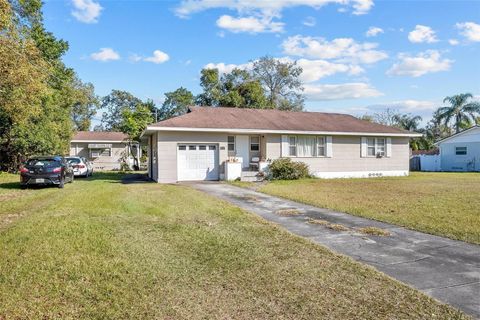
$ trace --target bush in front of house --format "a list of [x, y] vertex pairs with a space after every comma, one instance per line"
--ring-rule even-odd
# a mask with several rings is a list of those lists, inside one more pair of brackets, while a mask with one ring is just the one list
[[297, 162], [293, 161], [289, 158], [281, 158], [272, 161], [269, 167], [270, 178], [274, 180], [294, 180], [304, 178], [309, 178], [309, 169], [308, 165], [302, 162]]

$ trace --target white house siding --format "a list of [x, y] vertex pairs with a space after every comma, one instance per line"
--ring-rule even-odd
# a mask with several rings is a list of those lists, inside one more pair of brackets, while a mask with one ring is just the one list
[[120, 169], [121, 163], [121, 158], [126, 150], [126, 144], [122, 143], [107, 143], [112, 145], [111, 152], [111, 156], [100, 156], [97, 158], [90, 158], [90, 151], [87, 144], [98, 143], [94, 141], [90, 142], [71, 142], [70, 147], [70, 156], [75, 156], [84, 157], [89, 160], [93, 162], [94, 170], [116, 170]]
[[[442, 171], [480, 171], [480, 142], [445, 142], [440, 145], [441, 161], [441, 165]], [[456, 155], [456, 147], [467, 147], [467, 155]]]
[[[398, 176], [407, 175], [409, 170], [409, 138], [403, 137], [391, 137], [391, 156], [381, 158], [369, 157], [361, 157], [361, 136], [332, 136], [332, 157], [314, 157], [310, 158], [290, 157], [296, 161], [301, 161], [309, 165], [311, 173], [319, 177], [326, 178], [349, 177], [366, 177], [383, 175]], [[273, 160], [281, 157], [281, 135], [268, 135], [267, 140], [267, 153], [266, 158]]]
[[158, 182], [167, 183], [176, 182], [178, 177], [177, 170], [177, 147], [179, 143], [211, 144], [215, 144], [219, 146], [220, 179], [224, 174], [224, 163], [228, 158], [227, 133], [212, 133], [190, 132], [167, 132], [163, 131], [158, 133], [158, 163], [157, 167], [158, 173]]

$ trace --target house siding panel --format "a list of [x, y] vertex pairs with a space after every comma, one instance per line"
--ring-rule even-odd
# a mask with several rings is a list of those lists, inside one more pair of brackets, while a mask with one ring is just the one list
[[[366, 157], [361, 157], [361, 137], [347, 136], [332, 136], [332, 150], [333, 156], [330, 158], [325, 157], [305, 158], [300, 158], [292, 157], [292, 160], [304, 162], [309, 165], [311, 172], [314, 174], [322, 172], [353, 172], [357, 171], [368, 172], [391, 171], [409, 171], [409, 138], [391, 138], [391, 157], [376, 158]], [[267, 139], [267, 158], [273, 160], [279, 158], [281, 155], [280, 145], [281, 135], [269, 135]]]
[[207, 143], [219, 145], [219, 162], [220, 178], [222, 178], [224, 174], [224, 164], [228, 157], [228, 143], [227, 141], [228, 133], [212, 133], [190, 132], [170, 132], [159, 132], [157, 140], [158, 142], [158, 179], [154, 179], [159, 182], [168, 183], [177, 182], [177, 145], [180, 143]]
[[[349, 172], [357, 173], [388, 172], [400, 174], [408, 174], [409, 166], [409, 138], [391, 138], [391, 157], [377, 158], [361, 157], [361, 136], [332, 136], [332, 158], [291, 158], [296, 161], [303, 161], [309, 165], [312, 174], [328, 173]], [[158, 163], [156, 167], [158, 174], [153, 174], [155, 181], [166, 183], [177, 182], [177, 144], [182, 143], [214, 143], [219, 145], [219, 160], [220, 180], [224, 175], [224, 165], [228, 158], [228, 145], [227, 141], [228, 133], [186, 132], [164, 131], [156, 133], [158, 138], [154, 139], [157, 144]], [[273, 160], [281, 157], [281, 134], [267, 134], [262, 136], [262, 146], [265, 152], [265, 159]]]

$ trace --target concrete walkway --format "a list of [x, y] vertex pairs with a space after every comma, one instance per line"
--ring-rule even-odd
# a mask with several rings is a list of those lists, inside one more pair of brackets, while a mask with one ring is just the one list
[[[413, 231], [404, 228], [359, 217], [303, 204], [222, 183], [191, 183], [194, 188], [215, 196], [282, 226], [291, 232], [325, 246], [335, 251], [349, 256], [356, 260], [370, 265], [390, 276], [410, 285], [443, 302], [454, 306], [475, 317], [480, 319], [480, 246]], [[377, 227], [388, 231], [392, 235], [384, 237], [361, 234], [353, 229], [368, 226]], [[311, 218], [325, 220], [334, 224], [340, 224], [349, 228], [349, 231], [336, 231], [321, 225], [308, 223]], [[287, 216], [278, 214], [287, 209], [297, 210], [299, 214]]]

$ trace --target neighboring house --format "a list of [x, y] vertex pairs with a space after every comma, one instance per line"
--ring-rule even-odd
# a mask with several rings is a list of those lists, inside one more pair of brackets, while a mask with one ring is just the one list
[[[73, 137], [70, 144], [70, 156], [77, 156], [84, 157], [92, 162], [95, 170], [117, 170], [121, 168], [122, 159], [129, 154], [127, 145], [128, 137], [126, 134], [119, 132], [108, 132], [86, 131], [78, 131]], [[133, 163], [133, 159], [128, 156], [127, 161], [130, 167]], [[137, 153], [139, 148], [137, 147]]]
[[477, 125], [439, 141], [436, 144], [440, 150], [440, 163], [441, 171], [480, 171], [480, 126]]
[[190, 107], [187, 114], [149, 125], [143, 134], [143, 139], [148, 140], [149, 148], [149, 176], [156, 181], [165, 183], [189, 180], [213, 180], [224, 179], [226, 170], [231, 162], [239, 161], [243, 170], [249, 170], [253, 161], [260, 159], [260, 168], [264, 168], [272, 160], [285, 157], [308, 164], [312, 175], [323, 178], [389, 176], [403, 176], [409, 174], [409, 138], [420, 135], [399, 129], [361, 120], [349, 115], [330, 113], [308, 112], [293, 112], [273, 110], [209, 107]]

